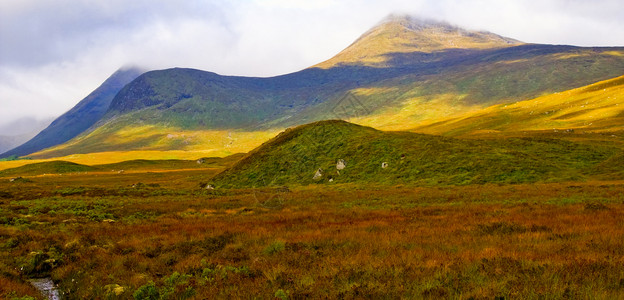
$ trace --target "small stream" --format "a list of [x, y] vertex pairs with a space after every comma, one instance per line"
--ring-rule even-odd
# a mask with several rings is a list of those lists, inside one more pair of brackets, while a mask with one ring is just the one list
[[33, 279], [29, 280], [32, 285], [46, 298], [50, 300], [60, 300], [60, 297], [58, 292], [51, 278], [47, 277], [48, 278], [43, 278]]

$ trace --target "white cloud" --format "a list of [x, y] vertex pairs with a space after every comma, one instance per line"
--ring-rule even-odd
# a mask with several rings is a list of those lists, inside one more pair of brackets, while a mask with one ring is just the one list
[[172, 0], [119, 0], [99, 1], [77, 0], [2, 0], [0, 4], [0, 123], [26, 115], [46, 116], [61, 114], [83, 98], [119, 67], [132, 64], [153, 68], [191, 67], [229, 75], [270, 76], [299, 70], [329, 58], [347, 46], [386, 15], [395, 12], [439, 19], [470, 28], [486, 30], [528, 42], [583, 45], [624, 45], [624, 2], [617, 0], [584, 1], [580, 0], [507, 1], [493, 0], [461, 1], [457, 0], [239, 0], [176, 1]]

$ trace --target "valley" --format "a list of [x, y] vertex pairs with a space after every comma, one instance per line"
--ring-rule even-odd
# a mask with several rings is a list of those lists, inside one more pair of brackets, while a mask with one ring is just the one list
[[267, 78], [230, 76], [186, 68], [147, 71], [137, 68], [123, 68], [29, 142], [3, 154], [0, 163], [0, 297], [8, 299], [41, 299], [41, 295], [28, 280], [37, 279], [53, 284], [62, 299], [190, 299], [225, 298], [295, 299], [312, 298], [347, 299], [371, 298], [446, 299], [624, 299], [624, 47], [582, 47], [532, 44], [482, 31], [471, 31], [448, 24], [405, 16], [389, 16], [333, 58], [298, 72]]

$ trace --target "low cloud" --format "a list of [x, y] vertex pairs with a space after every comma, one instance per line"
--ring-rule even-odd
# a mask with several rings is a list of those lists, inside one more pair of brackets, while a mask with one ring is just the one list
[[390, 13], [406, 13], [443, 20], [472, 29], [486, 30], [527, 42], [591, 46], [624, 45], [624, 21], [621, 17], [624, 4], [617, 0], [587, 1], [574, 0], [530, 1], [526, 0], [508, 1], [482, 0], [470, 1], [448, 0], [388, 0], [384, 1], [328, 0], [311, 1], [299, 0], [242, 0], [184, 1], [162, 0], [109, 1], [65, 0], [5, 0], [0, 3], [0, 120], [8, 121], [23, 116], [46, 117], [63, 113], [92, 91], [117, 69], [125, 65], [137, 65], [147, 68], [192, 67], [227, 75], [272, 76], [300, 70], [329, 58], [346, 47], [369, 28]]

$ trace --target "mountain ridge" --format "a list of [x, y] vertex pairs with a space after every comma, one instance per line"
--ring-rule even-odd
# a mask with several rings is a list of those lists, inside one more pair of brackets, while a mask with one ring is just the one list
[[[624, 48], [590, 47], [526, 44], [490, 33], [469, 31], [438, 23], [426, 26], [425, 30], [449, 31], [435, 39], [436, 34], [421, 36], [430, 40], [429, 51], [403, 35], [414, 36], [414, 30], [424, 26], [415, 19], [401, 17], [377, 26], [369, 31], [379, 38], [370, 40], [371, 33], [366, 34], [347, 49], [359, 48], [366, 52], [385, 36], [397, 36], [399, 41], [412, 41], [404, 48], [383, 49], [383, 64], [364, 60], [352, 62], [337, 55], [329, 68], [313, 67], [289, 74], [264, 78], [225, 76], [200, 70], [177, 68], [146, 72], [125, 85], [112, 99], [106, 111], [90, 128], [66, 143], [34, 154], [39, 157], [65, 156], [74, 153], [138, 150], [189, 150], [207, 148], [231, 154], [228, 149], [247, 152], [262, 142], [254, 136], [268, 136], [285, 128], [327, 119], [343, 119], [385, 130], [412, 129], [425, 120], [443, 118], [459, 112], [477, 110], [493, 105], [531, 99], [544, 94], [560, 92], [618, 76], [624, 68]], [[450, 36], [462, 42], [450, 47], [440, 42]]]

